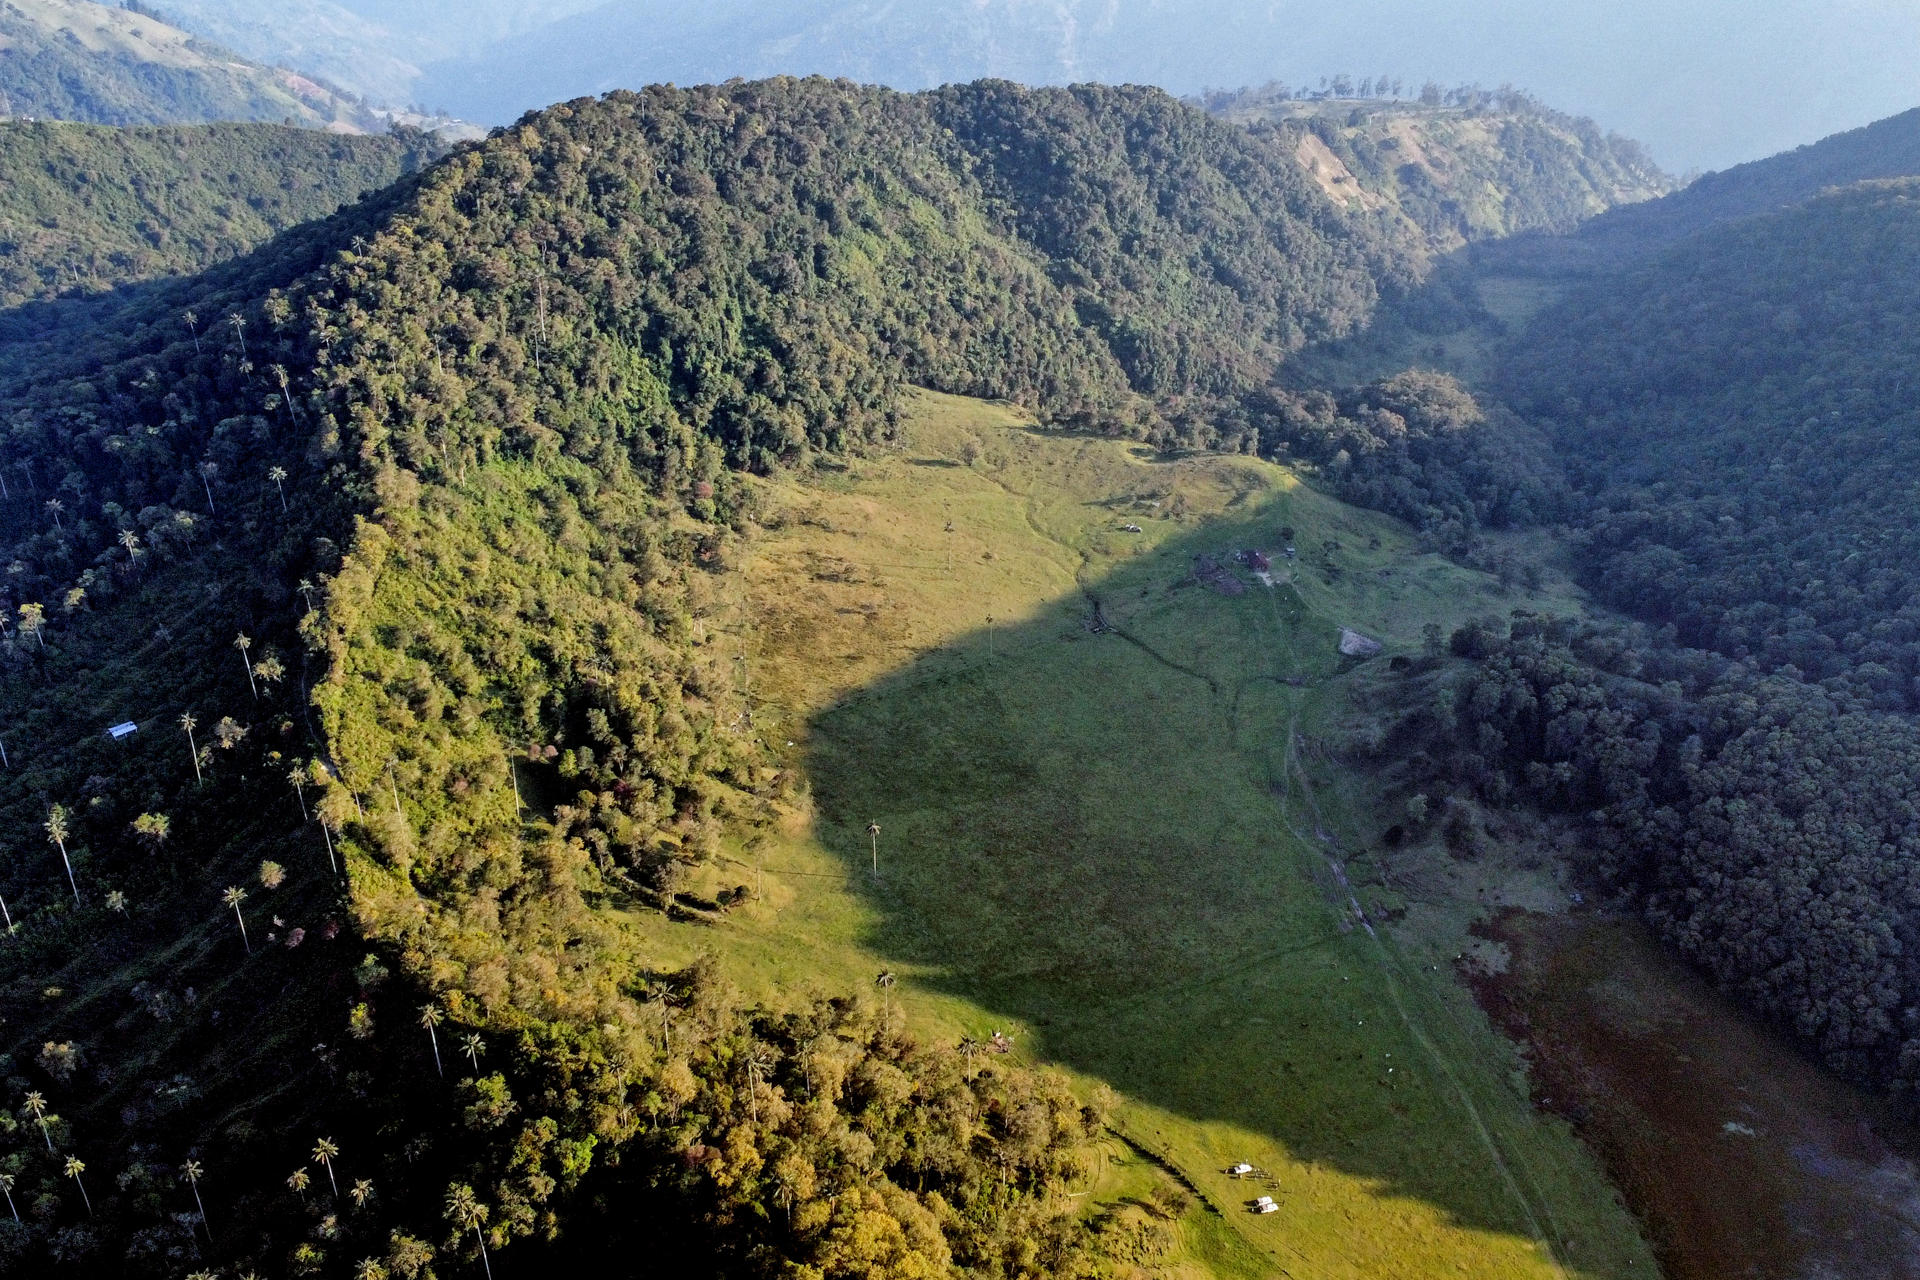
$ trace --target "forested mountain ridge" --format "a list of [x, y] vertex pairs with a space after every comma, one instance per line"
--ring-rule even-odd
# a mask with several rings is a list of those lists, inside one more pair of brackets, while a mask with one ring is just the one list
[[[277, 1267], [343, 1269], [355, 1257], [413, 1276], [432, 1258], [555, 1233], [564, 1193], [583, 1181], [691, 1226], [659, 1247], [755, 1274], [870, 1252], [894, 1272], [1074, 1275], [1089, 1243], [1061, 1194], [1099, 1121], [1043, 1077], [915, 1048], [844, 1000], [796, 1010], [743, 1010], [705, 970], [664, 971], [594, 910], [609, 899], [672, 907], [674, 887], [728, 826], [758, 822], [788, 784], [745, 734], [727, 663], [710, 646], [712, 589], [753, 515], [748, 473], [883, 441], [907, 381], [1017, 400], [1055, 421], [1178, 440], [1213, 406], [1253, 405], [1229, 436], [1238, 448], [1280, 444], [1286, 416], [1257, 395], [1290, 350], [1363, 321], [1381, 294], [1417, 279], [1417, 259], [1331, 205], [1283, 150], [1146, 90], [1027, 91], [995, 82], [910, 96], [819, 81], [781, 81], [567, 103], [202, 277], [132, 290], [62, 352], [6, 369], [7, 701], [33, 766], [0, 779], [16, 831], [5, 893], [34, 949], [4, 956], [15, 1076], [63, 1111], [62, 1149], [97, 1149], [124, 1126], [132, 1168], [87, 1222], [58, 1195], [64, 1170], [18, 1127], [8, 1167], [43, 1214], [4, 1239], [18, 1259], [61, 1257], [103, 1273], [166, 1273], [200, 1246], [159, 1211], [164, 1164], [185, 1151], [231, 1178], [220, 1257]], [[1435, 448], [1462, 449], [1478, 417], [1446, 386], [1405, 385], [1354, 402], [1379, 453], [1394, 457], [1409, 415]], [[370, 1185], [349, 1218], [308, 1214], [303, 1193], [352, 1148]], [[102, 1023], [124, 965], [165, 954], [123, 1017]], [[420, 1068], [459, 1042], [475, 1071], [455, 1089]], [[259, 1028], [241, 1063], [213, 1020]], [[42, 993], [48, 973], [88, 1000], [72, 1008]], [[104, 932], [125, 908], [139, 912], [136, 938]], [[186, 1082], [155, 1101], [148, 1065]], [[141, 728], [120, 744], [99, 730], [130, 716]], [[351, 907], [331, 898], [337, 856]], [[840, 1194], [855, 1164], [866, 1193]]]
[[[1729, 991], [1853, 1079], [1910, 1089], [1920, 1057], [1919, 900], [1910, 877], [1920, 836], [1911, 805], [1884, 780], [1913, 777], [1912, 719], [1920, 707], [1912, 492], [1914, 313], [1920, 117], [1911, 112], [1594, 218], [1565, 235], [1531, 234], [1473, 244], [1435, 276], [1444, 291], [1472, 289], [1504, 312], [1456, 339], [1450, 316], [1423, 330], [1419, 318], [1361, 357], [1359, 367], [1465, 351], [1486, 422], [1479, 448], [1511, 460], [1502, 478], [1537, 477], [1510, 523], [1565, 523], [1580, 584], [1638, 625], [1605, 629], [1524, 616], [1456, 634], [1453, 652], [1482, 664], [1413, 761], [1437, 760], [1429, 791], [1463, 785], [1484, 802], [1581, 816], [1597, 852], [1587, 863], [1597, 880], [1637, 904], [1664, 938]], [[1414, 509], [1344, 470], [1323, 452], [1310, 454], [1338, 492], [1394, 510]], [[1469, 471], [1460, 458], [1429, 455], [1411, 473], [1435, 491]], [[1423, 706], [1407, 722], [1432, 727]]]
[[1500, 277], [1515, 277], [1561, 289], [1628, 269], [1693, 235], [1733, 220], [1789, 209], [1831, 189], [1873, 180], [1920, 176], [1920, 110], [1914, 110], [1816, 141], [1788, 152], [1700, 176], [1668, 194], [1601, 212], [1565, 233], [1525, 234], [1473, 246], [1462, 269], [1484, 284]]
[[[1498, 362], [1494, 390], [1549, 439], [1567, 480], [1578, 576], [1598, 599], [1642, 621], [1642, 629], [1606, 637], [1538, 619], [1456, 635], [1455, 650], [1488, 665], [1460, 697], [1456, 772], [1484, 797], [1591, 815], [1604, 851], [1595, 869], [1637, 899], [1662, 935], [1722, 984], [1855, 1078], [1910, 1089], [1920, 1060], [1920, 895], [1911, 872], [1920, 854], [1920, 823], [1904, 790], [1914, 774], [1913, 717], [1920, 709], [1920, 542], [1911, 490], [1920, 430], [1913, 413], [1916, 264], [1920, 264], [1920, 179], [1898, 178], [1845, 185], [1779, 210], [1710, 224], [1656, 251], [1656, 236], [1544, 309], [1511, 337]], [[1822, 146], [1753, 168], [1740, 183], [1755, 199], [1793, 199], [1813, 180], [1902, 160], [1898, 146], [1915, 122], [1903, 116], [1848, 137], [1817, 167]]]
[[1231, 94], [1210, 94], [1199, 100], [1212, 114], [1247, 126], [1268, 125], [1296, 138], [1296, 155], [1335, 200], [1411, 224], [1437, 254], [1468, 244], [1533, 231], [1564, 234], [1598, 213], [1664, 196], [1677, 185], [1634, 142], [1603, 131], [1591, 121], [1557, 112], [1522, 93], [1429, 89], [1428, 101], [1358, 100], [1282, 97], [1271, 90], [1253, 89]]
[[1558, 450], [1594, 504], [1583, 558], [1589, 578], [1608, 601], [1676, 629], [1681, 640], [1771, 670], [1789, 667], [1839, 696], [1880, 710], [1920, 710], [1920, 648], [1913, 636], [1920, 544], [1904, 494], [1919, 440], [1911, 400], [1919, 318], [1911, 301], [1920, 254], [1920, 180], [1872, 182], [1830, 193], [1797, 208], [1715, 228], [1620, 277], [1578, 292], [1535, 322], [1507, 365], [1506, 394], [1518, 407], [1553, 426]]
[[0, 4], [0, 117], [47, 118], [116, 125], [161, 125], [224, 120], [288, 122], [363, 131], [381, 128], [381, 121], [359, 103], [308, 78], [254, 64], [182, 32], [143, 9], [95, 3], [90, 0], [7, 0]]
[[1667, 198], [1597, 218], [1581, 229], [1580, 238], [1605, 246], [1633, 243], [1655, 248], [1719, 222], [1779, 210], [1804, 202], [1826, 190], [1869, 180], [1920, 175], [1920, 112], [1919, 108], [1773, 156], [1703, 175]]
[[74, 290], [94, 290], [161, 275], [191, 273], [243, 252], [298, 223], [322, 217], [421, 166], [444, 149], [426, 135], [345, 136], [283, 126], [234, 124], [127, 130], [51, 122], [0, 122], [0, 306], [10, 307]]
[[[755, 729], [722, 587], [766, 512], [760, 474], [833, 470], [889, 443], [910, 384], [1017, 401], [1047, 425], [1305, 461], [1332, 491], [1412, 520], [1433, 546], [1466, 553], [1482, 529], [1582, 523], [1586, 580], [1655, 625], [1612, 632], [1523, 615], [1457, 632], [1451, 691], [1402, 666], [1426, 700], [1388, 740], [1415, 743], [1434, 788], [1587, 816], [1602, 844], [1594, 864], [1704, 969], [1860, 1077], [1915, 1078], [1913, 812], [1895, 784], [1915, 767], [1899, 699], [1911, 688], [1899, 522], [1870, 508], [1897, 493], [1909, 306], [1871, 267], [1915, 261], [1907, 183], [1867, 187], [1712, 231], [1579, 300], [1508, 367], [1510, 409], [1426, 371], [1335, 391], [1273, 385], [1303, 345], [1349, 333], [1422, 284], [1433, 233], [1347, 207], [1299, 162], [1301, 135], [1216, 121], [1153, 90], [971, 84], [913, 96], [815, 79], [619, 94], [557, 106], [202, 274], [36, 304], [0, 352], [0, 811], [14, 835], [1, 866], [0, 1012], [7, 1029], [0, 1165], [24, 1219], [0, 1225], [8, 1265], [138, 1277], [213, 1265], [291, 1274], [443, 1275], [509, 1243], [593, 1252], [573, 1229], [601, 1214], [662, 1224], [652, 1261], [737, 1275], [1108, 1276], [1118, 1265], [1068, 1195], [1096, 1162], [1103, 1107], [1008, 1059], [922, 1046], [848, 991], [761, 1008], [731, 991], [713, 966], [653, 955], [622, 920], [640, 911], [724, 923], [725, 901], [688, 902], [688, 879], [804, 801], [801, 779]], [[1838, 420], [1858, 476], [1837, 480], [1815, 446]], [[1779, 372], [1751, 378], [1727, 327]], [[220, 1180], [215, 1219], [198, 1213], [199, 1177]], [[1626, 446], [1650, 449], [1662, 472], [1636, 473]]]

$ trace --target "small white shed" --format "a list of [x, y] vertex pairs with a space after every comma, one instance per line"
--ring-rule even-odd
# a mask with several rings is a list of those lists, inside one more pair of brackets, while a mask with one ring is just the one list
[[136, 722], [129, 721], [112, 726], [106, 731], [108, 736], [114, 740], [118, 740], [136, 732], [138, 728]]

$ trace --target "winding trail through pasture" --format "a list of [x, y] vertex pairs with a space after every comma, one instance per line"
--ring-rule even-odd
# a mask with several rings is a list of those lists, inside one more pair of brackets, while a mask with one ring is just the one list
[[[1302, 689], [1294, 688], [1289, 698], [1280, 813], [1282, 824], [1303, 849], [1317, 849], [1346, 900], [1332, 904], [1363, 927], [1385, 989], [1401, 1024], [1443, 1078], [1555, 1275], [1571, 1280], [1559, 1252], [1560, 1229], [1535, 1179], [1495, 1135], [1459, 1074], [1408, 1002], [1400, 979], [1408, 964], [1392, 942], [1377, 932], [1354, 892], [1296, 749]], [[1105, 613], [1102, 602], [1086, 583], [1091, 558], [1049, 531], [1034, 511], [1035, 494], [1017, 492], [995, 479], [1002, 491], [1020, 499], [1023, 516], [1034, 535], [1058, 548], [1075, 565], [1074, 576], [1085, 599], [1110, 632], [1163, 666], [1200, 681], [1217, 700], [1222, 690], [1214, 677], [1166, 655]], [[1265, 590], [1284, 669], [1269, 677], [1283, 684], [1299, 667], [1293, 629], [1282, 616], [1276, 590], [1270, 582]], [[1222, 980], [1264, 957], [1241, 957], [1222, 966], [1213, 979]], [[1296, 799], [1312, 822], [1313, 832], [1303, 832], [1295, 822]], [[1460, 1041], [1468, 1040], [1452, 1010], [1445, 1010]], [[1423, 980], [1408, 972], [1411, 982]]]
[[[1283, 790], [1279, 806], [1283, 825], [1302, 848], [1317, 848], [1346, 903], [1334, 905], [1350, 913], [1366, 934], [1385, 988], [1403, 1026], [1447, 1083], [1556, 1275], [1568, 1280], [1568, 1273], [1559, 1256], [1560, 1229], [1535, 1180], [1516, 1157], [1505, 1151], [1449, 1060], [1429, 1034], [1423, 1020], [1409, 1008], [1396, 971], [1406, 969], [1406, 961], [1395, 946], [1375, 929], [1350, 884], [1335, 838], [1328, 828], [1297, 750], [1301, 691], [1290, 696], [1283, 762]], [[1293, 629], [1285, 625], [1273, 587], [1267, 593], [1276, 633], [1283, 646], [1287, 667], [1298, 667]], [[1314, 825], [1311, 835], [1301, 830], [1294, 820], [1295, 795]]]

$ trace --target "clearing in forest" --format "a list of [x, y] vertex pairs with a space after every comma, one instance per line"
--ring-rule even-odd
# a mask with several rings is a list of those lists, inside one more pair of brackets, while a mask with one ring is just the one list
[[[1147, 1264], [1158, 1274], [1242, 1277], [1653, 1276], [1656, 1267], [1632, 1219], [1566, 1124], [1532, 1110], [1514, 1049], [1489, 1028], [1450, 973], [1353, 910], [1372, 890], [1337, 891], [1329, 867], [1354, 877], [1377, 797], [1336, 758], [1356, 719], [1351, 690], [1381, 664], [1350, 671], [1336, 652], [1340, 625], [1364, 627], [1392, 652], [1417, 652], [1422, 626], [1510, 608], [1491, 580], [1417, 551], [1405, 527], [1314, 493], [1283, 468], [1231, 455], [1162, 459], [1129, 442], [1039, 432], [1004, 407], [923, 394], [897, 451], [766, 486], [766, 530], [751, 545], [736, 630], [711, 637], [743, 661], [757, 731], [804, 777], [806, 799], [776, 831], [736, 841], [700, 891], [757, 883], [762, 892], [715, 928], [636, 913], [631, 924], [664, 956], [715, 952], [741, 987], [777, 998], [869, 988], [882, 969], [899, 975], [888, 999], [917, 1036], [951, 1042], [1004, 1032], [1017, 1053], [1119, 1094], [1115, 1139], [1089, 1213], [1178, 1180], [1190, 1198], [1170, 1254]], [[1283, 528], [1306, 544], [1338, 543], [1339, 573], [1302, 568], [1293, 583], [1233, 595], [1193, 587], [1196, 557], [1227, 565], [1235, 547], [1281, 545]], [[869, 823], [878, 823], [878, 878], [872, 874]]]

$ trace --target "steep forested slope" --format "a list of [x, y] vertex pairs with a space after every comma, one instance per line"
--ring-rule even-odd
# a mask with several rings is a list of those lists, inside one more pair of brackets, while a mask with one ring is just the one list
[[1524, 615], [1505, 628], [1491, 625], [1455, 634], [1454, 651], [1485, 664], [1460, 690], [1445, 739], [1452, 777], [1496, 804], [1520, 801], [1590, 819], [1597, 846], [1591, 865], [1596, 876], [1632, 893], [1665, 939], [1745, 1003], [1812, 1047], [1840, 1072], [1880, 1085], [1911, 1089], [1920, 1071], [1920, 1026], [1913, 1013], [1920, 988], [1920, 832], [1910, 788], [1920, 764], [1911, 718], [1864, 710], [1845, 697], [1780, 676], [1761, 678], [1717, 655], [1676, 648], [1651, 634], [1584, 628]]
[[1778, 210], [1804, 202], [1828, 189], [1870, 180], [1920, 175], [1920, 108], [1783, 153], [1702, 176], [1668, 198], [1598, 218], [1581, 230], [1581, 238], [1600, 245], [1656, 248], [1718, 222]]
[[[883, 440], [906, 381], [1020, 400], [1052, 419], [1175, 438], [1198, 406], [1250, 395], [1307, 336], [1343, 331], [1414, 274], [1407, 255], [1331, 207], [1284, 152], [1145, 90], [1026, 91], [994, 83], [911, 97], [820, 82], [776, 82], [569, 103], [203, 277], [54, 305], [55, 342], [19, 343], [0, 369], [0, 420], [6, 423], [4, 700], [15, 772], [0, 774], [11, 843], [3, 891], [31, 947], [0, 953], [16, 1090], [39, 1089], [60, 1113], [58, 1155], [23, 1111], [1, 1158], [37, 1215], [4, 1243], [27, 1266], [56, 1255], [104, 1274], [169, 1274], [200, 1249], [164, 1170], [189, 1156], [225, 1180], [212, 1254], [247, 1265], [342, 1272], [358, 1257], [413, 1276], [433, 1257], [556, 1232], [575, 1184], [686, 1226], [657, 1247], [748, 1271], [1072, 1274], [1085, 1244], [1059, 1185], [1082, 1161], [1097, 1118], [1030, 1073], [920, 1050], [848, 1003], [745, 1011], [703, 969], [670, 973], [609, 924], [603, 904], [675, 906], [674, 886], [726, 826], [758, 822], [786, 786], [741, 725], [727, 664], [711, 650], [711, 574], [724, 572], [752, 499], [738, 475]], [[1394, 414], [1428, 393], [1415, 386], [1361, 407], [1391, 453]], [[67, 1153], [85, 1153], [93, 1217], [68, 1194]], [[468, 1066], [457, 1086], [426, 1072], [457, 1049]]]
[[369, 128], [377, 123], [364, 107], [307, 78], [246, 62], [230, 52], [203, 43], [141, 9], [76, 0], [7, 0], [0, 4], [0, 115], [69, 120], [119, 125], [181, 123], [226, 120], [284, 122]]
[[1620, 206], [1592, 217], [1567, 234], [1518, 236], [1473, 247], [1469, 271], [1483, 283], [1503, 277], [1527, 278], [1525, 293], [1534, 293], [1542, 281], [1558, 290], [1628, 270], [1689, 236], [1729, 221], [1791, 208], [1832, 189], [1872, 180], [1920, 176], [1920, 111], [1908, 112], [1783, 153], [1703, 176], [1663, 197]]
[[97, 289], [162, 275], [191, 273], [244, 252], [296, 223], [324, 216], [426, 163], [441, 147], [424, 135], [349, 137], [281, 126], [232, 124], [158, 129], [115, 129], [69, 124], [16, 122], [0, 124], [0, 308], [74, 289]]
[[1920, 437], [1913, 406], [1920, 251], [1920, 182], [1895, 180], [1848, 186], [1785, 211], [1711, 226], [1632, 268], [1589, 281], [1517, 334], [1502, 365], [1503, 394], [1556, 443], [1579, 516], [1578, 573], [1595, 595], [1647, 624], [1628, 636], [1593, 636], [1530, 621], [1455, 637], [1456, 650], [1489, 664], [1459, 701], [1457, 773], [1490, 800], [1526, 800], [1594, 817], [1608, 849], [1602, 869], [1638, 897], [1666, 937], [1739, 996], [1818, 1048], [1834, 1066], [1866, 1079], [1911, 1085], [1920, 1059], [1920, 950], [1920, 822], [1907, 792], [1917, 769], [1912, 720], [1920, 705], [1920, 518], [1912, 494]]
[[1790, 665], [1841, 697], [1887, 711], [1919, 709], [1920, 525], [1907, 495], [1920, 444], [1912, 400], [1920, 320], [1914, 297], [1920, 253], [1920, 183], [1894, 182], [1853, 187], [1792, 211], [1717, 229], [1611, 283], [1578, 295], [1536, 323], [1510, 366], [1510, 392], [1520, 406], [1557, 425], [1559, 443], [1597, 504], [1584, 555], [1585, 573], [1609, 601], [1676, 628], [1683, 642], [1722, 651], [1769, 671]]

